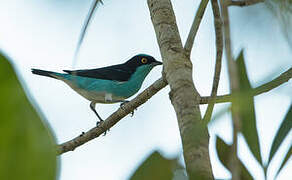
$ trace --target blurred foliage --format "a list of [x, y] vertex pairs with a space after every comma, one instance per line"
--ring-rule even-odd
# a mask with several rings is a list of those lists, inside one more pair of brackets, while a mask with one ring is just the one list
[[88, 27], [91, 22], [92, 21], [95, 10], [99, 7], [97, 6], [104, 3], [103, 2], [102, 0], [94, 0], [93, 4], [91, 5], [90, 9], [86, 18], [83, 26], [81, 30], [81, 34], [80, 34], [79, 38], [75, 52], [73, 62], [73, 68], [77, 62], [78, 53], [79, 53], [82, 43], [85, 37], [85, 35], [88, 29]]
[[281, 124], [281, 125], [274, 139], [270, 153], [268, 162], [270, 162], [272, 158], [278, 149], [285, 137], [287, 136], [290, 131], [292, 127], [292, 106], [291, 106], [289, 111]]
[[224, 166], [229, 170], [231, 169], [230, 164], [228, 162], [231, 152], [232, 154], [231, 149], [231, 145], [226, 144], [220, 137], [216, 136], [216, 146], [217, 152], [219, 159]]
[[133, 180], [171, 180], [174, 176], [173, 170], [175, 169], [175, 166], [177, 162], [176, 159], [167, 159], [163, 157], [160, 153], [156, 152], [154, 152], [141, 164], [130, 179]]
[[266, 0], [265, 3], [267, 6], [275, 16], [277, 19], [282, 28], [284, 34], [291, 48], [292, 48], [292, 33], [291, 35], [292, 27], [292, 0]]
[[55, 140], [49, 128], [43, 122], [29, 101], [18, 79], [12, 66], [9, 62], [7, 58], [0, 53], [0, 81], [1, 85], [0, 92], [0, 166], [0, 180], [51, 180], [56, 179], [57, 163], [55, 151]]
[[279, 168], [276, 174], [276, 177], [290, 158], [292, 155], [292, 147], [290, 144], [290, 147], [286, 155]]
[[253, 180], [254, 179], [250, 174], [249, 172], [240, 160], [238, 161], [239, 163], [240, 175], [240, 179], [243, 180]]
[[[220, 137], [216, 136], [216, 147], [218, 156], [222, 164], [229, 170], [232, 168], [230, 163], [229, 162], [230, 155], [232, 152], [231, 145], [226, 144]], [[237, 157], [236, 157], [238, 161], [239, 165], [240, 175], [240, 179], [246, 180], [250, 180], [254, 179], [252, 177], [243, 164], [239, 161]]]
[[[239, 84], [240, 90], [235, 95], [235, 97], [232, 102], [232, 113], [236, 113], [240, 116], [241, 130], [242, 134], [243, 134], [252, 153], [260, 163], [265, 173], [266, 178], [267, 176], [267, 168], [269, 165], [271, 160], [279, 148], [285, 138], [292, 129], [292, 104], [285, 118], [281, 124], [279, 129], [273, 141], [272, 147], [270, 152], [269, 159], [267, 165], [263, 165], [260, 152], [259, 140], [256, 125], [256, 118], [255, 113], [254, 102], [251, 89], [252, 89], [248, 78], [244, 61], [243, 51], [239, 55], [236, 62], [238, 70], [238, 76], [240, 80]], [[216, 137], [216, 148], [218, 156], [222, 164], [230, 170], [231, 169], [229, 160], [232, 152], [231, 145], [228, 145], [222, 140], [218, 137]], [[249, 173], [243, 164], [238, 160], [240, 168], [240, 179], [253, 179]], [[292, 154], [292, 149], [291, 144], [287, 153], [283, 155], [284, 159], [280, 166], [277, 174], [279, 173]]]
[[187, 180], [189, 179], [187, 175], [186, 169], [183, 167], [177, 167], [173, 172], [174, 175], [173, 176], [172, 180]]
[[[291, 130], [292, 128], [292, 106], [291, 104], [290, 108], [283, 121], [281, 124], [280, 128], [279, 128], [275, 137], [273, 141], [269, 156], [268, 164], [268, 166], [271, 160], [274, 156], [277, 151], [285, 138]], [[290, 143], [290, 147], [279, 169], [277, 173], [277, 175], [291, 156], [292, 154], [292, 147]]]
[[256, 118], [254, 105], [254, 101], [253, 97], [251, 93], [252, 88], [247, 75], [245, 63], [244, 62], [243, 51], [241, 51], [236, 61], [237, 69], [238, 69], [239, 85], [240, 92], [238, 92], [238, 97], [234, 98], [233, 102], [232, 103], [232, 109], [236, 108], [241, 122], [241, 131], [245, 138], [250, 149], [260, 164], [262, 164], [261, 156], [260, 152], [259, 139], [257, 131], [256, 122]]

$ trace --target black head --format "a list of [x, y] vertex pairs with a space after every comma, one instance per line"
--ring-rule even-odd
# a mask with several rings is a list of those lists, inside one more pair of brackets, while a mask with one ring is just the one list
[[162, 62], [157, 61], [156, 59], [149, 55], [143, 54], [139, 54], [133, 57], [125, 63], [127, 66], [128, 67], [132, 68], [130, 69], [135, 69], [140, 66], [146, 65], [150, 65], [154, 67], [154, 66], [158, 65], [162, 65]]

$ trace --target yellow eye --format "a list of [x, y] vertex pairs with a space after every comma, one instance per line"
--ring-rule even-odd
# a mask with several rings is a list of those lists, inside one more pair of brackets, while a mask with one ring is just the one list
[[146, 58], [142, 58], [141, 61], [143, 64], [147, 63], [147, 59]]

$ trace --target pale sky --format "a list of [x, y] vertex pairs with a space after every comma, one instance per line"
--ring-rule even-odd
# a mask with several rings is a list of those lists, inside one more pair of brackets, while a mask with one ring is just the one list
[[[97, 119], [89, 107], [89, 102], [76, 93], [61, 81], [32, 75], [29, 69], [36, 68], [54, 71], [60, 71], [64, 69], [71, 69], [74, 52], [83, 22], [87, 14], [91, 1], [77, 0], [72, 1], [38, 0], [0, 0], [0, 49], [10, 56], [28, 88], [30, 94], [46, 117], [60, 143], [71, 139], [95, 126]], [[109, 133], [61, 156], [60, 180], [96, 179], [109, 180], [120, 180], [127, 179], [139, 164], [154, 150], [158, 150], [167, 157], [181, 156], [182, 152], [180, 136], [174, 111], [168, 97], [169, 87], [161, 91], [145, 104], [138, 108], [133, 117], [127, 116], [111, 129]], [[154, 31], [150, 18], [146, 0], [130, 1], [110, 1], [104, 0], [104, 5], [99, 8], [90, 27], [80, 52], [76, 68], [95, 68], [124, 62], [134, 55], [141, 53], [149, 54], [161, 61]], [[292, 53], [272, 15], [264, 16], [258, 13], [256, 7], [249, 10], [242, 8], [232, 8], [231, 13], [234, 54], [238, 53], [244, 47], [248, 70], [252, 85], [256, 86], [280, 74], [291, 66]], [[255, 98], [257, 125], [260, 136], [263, 159], [267, 161], [269, 150], [274, 136], [291, 103], [292, 84], [291, 81], [278, 88]], [[209, 5], [197, 36], [191, 58], [194, 65], [194, 78], [196, 86], [201, 95], [209, 95], [211, 88], [214, 69], [215, 51], [212, 12]], [[226, 114], [209, 126], [210, 138], [210, 151], [213, 171], [216, 178], [227, 179], [230, 175], [219, 162], [214, 150], [214, 134], [218, 135], [228, 142], [232, 141], [231, 135], [230, 116]], [[190, 0], [180, 1], [172, 0], [182, 40], [184, 43], [199, 2]], [[240, 137], [239, 148], [240, 158], [245, 162], [255, 178], [261, 180], [265, 177]], [[291, 144], [292, 138], [291, 130], [272, 165], [268, 179], [272, 180], [281, 160], [282, 155]], [[118, 108], [120, 104], [108, 105], [97, 104], [96, 110], [104, 119]], [[140, 92], [150, 85], [161, 76], [161, 67], [156, 67], [145, 80]], [[219, 88], [219, 94], [228, 93], [228, 82], [225, 61]], [[291, 159], [278, 177], [279, 180], [286, 180], [292, 176], [292, 163]], [[227, 104], [216, 105], [216, 111], [225, 108]], [[202, 106], [203, 113], [207, 106]]]

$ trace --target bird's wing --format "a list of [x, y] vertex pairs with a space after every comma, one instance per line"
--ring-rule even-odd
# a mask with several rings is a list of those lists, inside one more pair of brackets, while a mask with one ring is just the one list
[[84, 70], [72, 70], [74, 71], [68, 70], [62, 70], [65, 72], [69, 74], [84, 77], [86, 77], [98, 79], [112, 80], [122, 82], [127, 81], [130, 79], [131, 75], [133, 72], [123, 64], [119, 64], [121, 65], [115, 65], [101, 68]]

